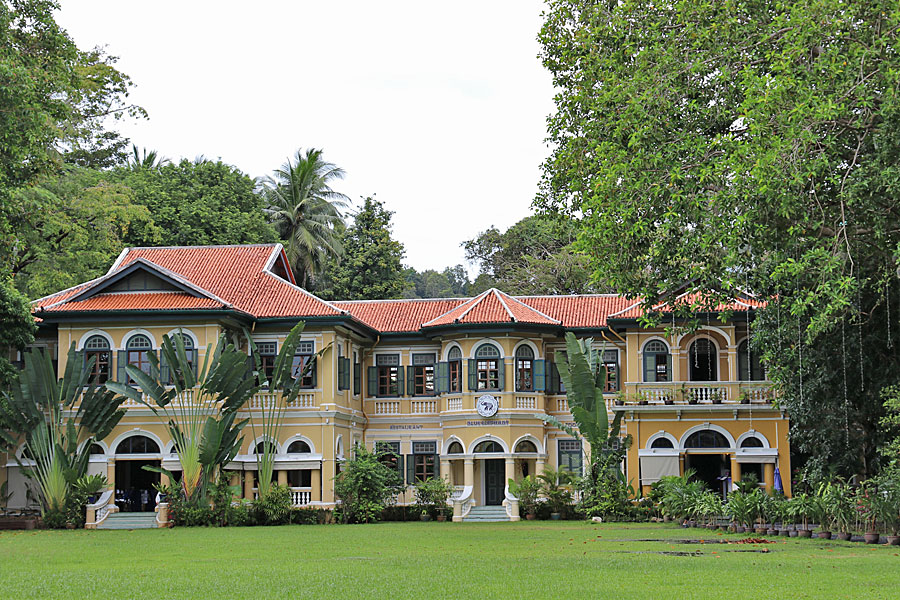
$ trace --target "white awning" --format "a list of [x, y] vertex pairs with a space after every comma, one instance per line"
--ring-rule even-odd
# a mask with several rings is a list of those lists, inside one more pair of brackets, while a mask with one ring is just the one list
[[640, 456], [641, 482], [642, 485], [649, 485], [658, 481], [665, 476], [676, 476], [680, 475], [679, 462], [679, 458], [677, 454], [675, 455], [667, 455], [645, 456]]

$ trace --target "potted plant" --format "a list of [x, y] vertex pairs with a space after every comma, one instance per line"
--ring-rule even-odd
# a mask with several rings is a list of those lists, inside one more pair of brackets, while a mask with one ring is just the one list
[[447, 503], [453, 491], [453, 487], [444, 479], [440, 477], [432, 477], [425, 480], [416, 482], [414, 487], [415, 493], [415, 505], [421, 510], [421, 521], [429, 521], [433, 518], [440, 520], [446, 520], [446, 513]]
[[736, 533], [744, 533], [746, 524], [750, 521], [750, 509], [747, 494], [739, 490], [736, 490], [730, 493], [726, 507], [727, 512], [732, 520]]
[[855, 508], [849, 487], [842, 483], [825, 483], [820, 486], [818, 493], [822, 510], [823, 525], [832, 535], [843, 541], [849, 541], [851, 537], [851, 528], [855, 515]]
[[764, 520], [768, 510], [767, 504], [770, 497], [758, 488], [749, 493], [748, 502], [750, 515], [750, 519], [755, 523], [754, 528], [754, 532], [761, 535], [765, 534], [767, 530]]
[[874, 481], [874, 486], [868, 488], [868, 506], [874, 517], [871, 530], [875, 530], [875, 524], [879, 521], [890, 545], [900, 545], [900, 482], [889, 476], [882, 476]]
[[809, 525], [810, 519], [815, 518], [818, 508], [816, 499], [808, 494], [803, 493], [795, 496], [791, 501], [791, 510], [794, 517], [795, 521], [801, 523], [802, 527], [798, 529], [798, 537], [811, 538], [811, 532]]
[[547, 499], [547, 503], [551, 512], [551, 519], [560, 520], [562, 511], [572, 503], [573, 499], [570, 489], [566, 486], [574, 482], [574, 475], [568, 471], [562, 470], [557, 470], [548, 467], [538, 476], [543, 483], [543, 490]]
[[624, 406], [626, 397], [624, 391], [618, 390], [615, 395], [614, 404], [617, 406]]
[[879, 499], [877, 486], [874, 480], [870, 480], [863, 483], [857, 490], [857, 504], [859, 508], [864, 526], [864, 539], [866, 544], [877, 544], [880, 540], [880, 535], [877, 530], [878, 510]]
[[542, 481], [532, 475], [524, 477], [519, 483], [510, 478], [508, 482], [510, 492], [518, 499], [520, 514], [524, 514], [527, 520], [535, 520], [539, 504], [539, 495], [543, 488]]

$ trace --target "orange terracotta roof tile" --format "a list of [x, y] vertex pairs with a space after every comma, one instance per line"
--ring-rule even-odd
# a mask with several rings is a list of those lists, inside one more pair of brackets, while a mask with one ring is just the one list
[[533, 324], [554, 325], [559, 325], [560, 321], [549, 316], [511, 296], [500, 291], [492, 288], [434, 319], [423, 324], [423, 327], [432, 327], [455, 324], [479, 324], [516, 322]]
[[153, 292], [139, 293], [129, 292], [127, 293], [102, 293], [80, 301], [69, 302], [48, 308], [46, 312], [73, 311], [99, 311], [122, 310], [148, 311], [157, 310], [190, 310], [223, 308], [222, 304], [210, 298], [197, 297], [181, 292]]
[[462, 304], [467, 299], [404, 299], [400, 300], [336, 301], [335, 305], [372, 328], [385, 333], [418, 332], [422, 324]]
[[607, 326], [607, 317], [612, 314], [628, 306], [633, 302], [622, 296], [610, 294], [606, 295], [533, 296], [517, 297], [524, 303], [560, 321], [564, 328], [582, 328], [603, 327]]
[[[745, 297], [723, 303], [718, 303], [713, 312], [745, 312], [764, 307], [766, 302]], [[646, 314], [640, 300], [634, 300], [625, 308], [611, 315], [610, 318], [621, 319], [638, 319]], [[702, 295], [696, 291], [678, 295], [674, 301], [676, 306], [702, 306]], [[664, 301], [653, 306], [651, 311], [668, 313], [672, 311], [672, 304], [668, 301]]]

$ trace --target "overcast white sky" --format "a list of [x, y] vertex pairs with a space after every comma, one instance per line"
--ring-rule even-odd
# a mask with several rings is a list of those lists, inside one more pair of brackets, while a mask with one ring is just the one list
[[503, 229], [529, 214], [547, 149], [545, 142], [545, 120], [553, 108], [551, 79], [538, 60], [541, 0], [431, 2], [382, 0], [214, 2], [190, 0], [143, 3], [103, 0], [63, 0], [58, 20], [82, 49], [102, 44], [121, 59], [117, 66], [138, 84], [131, 98], [150, 112], [150, 120], [118, 126], [137, 146], [155, 149], [170, 159], [203, 155], [224, 160], [253, 176], [265, 176], [301, 147], [323, 147], [326, 159], [345, 169], [348, 178], [334, 186], [357, 202], [360, 196], [375, 194], [394, 214], [394, 236], [406, 246], [406, 263], [418, 269], [441, 268], [465, 261], [460, 243], [493, 224]]

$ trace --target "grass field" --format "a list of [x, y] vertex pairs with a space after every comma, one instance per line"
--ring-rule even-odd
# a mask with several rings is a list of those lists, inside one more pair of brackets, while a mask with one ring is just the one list
[[[509, 524], [396, 523], [350, 526], [290, 526], [273, 528], [191, 529], [115, 531], [0, 531], [0, 598], [103, 598], [114, 600], [133, 598], [376, 598], [631, 598], [672, 600], [686, 598], [900, 598], [900, 548], [843, 542], [771, 538], [777, 542], [763, 545], [714, 543], [745, 538], [659, 524], [595, 524], [583, 522], [525, 522]], [[703, 539], [706, 543], [683, 543]]]

